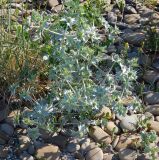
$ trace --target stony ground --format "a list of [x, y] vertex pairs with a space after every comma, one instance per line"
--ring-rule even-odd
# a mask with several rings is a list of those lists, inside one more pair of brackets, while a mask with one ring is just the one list
[[[159, 136], [159, 92], [156, 92], [151, 88], [144, 88], [143, 99], [143, 103], [145, 106], [145, 114], [138, 113], [138, 114], [131, 112], [124, 116], [115, 115], [109, 108], [103, 107], [100, 113], [95, 116], [99, 118], [106, 114], [109, 114], [110, 119], [105, 127], [93, 126], [91, 127], [88, 135], [84, 138], [80, 139], [76, 137], [71, 137], [63, 131], [59, 131], [58, 133], [54, 134], [49, 133], [44, 130], [40, 131], [41, 135], [37, 140], [31, 141], [27, 135], [26, 126], [21, 125], [15, 127], [13, 120], [19, 111], [11, 112], [8, 116], [8, 110], [2, 98], [0, 101], [0, 159], [15, 160], [32, 160], [36, 159], [59, 160], [73, 160], [77, 159], [84, 160], [136, 160], [146, 160], [150, 159], [146, 154], [140, 153], [139, 147], [140, 149], [141, 138], [137, 126], [140, 119], [149, 118], [150, 130], [155, 130]], [[113, 2], [110, 5], [104, 16], [111, 25], [117, 25], [121, 32], [120, 36], [116, 41], [116, 42], [109, 47], [107, 53], [108, 55], [115, 52], [120, 52], [123, 47], [123, 42], [128, 42], [130, 45], [130, 49], [128, 53], [128, 58], [139, 57], [139, 64], [143, 67], [148, 66], [146, 71], [140, 79], [146, 83], [151, 84], [157, 89], [159, 89], [159, 52], [154, 55], [147, 53], [138, 55], [138, 50], [141, 46], [147, 35], [145, 28], [149, 28], [156, 25], [159, 33], [159, 5], [152, 9], [132, 0], [126, 0], [127, 3], [123, 15]], [[48, 0], [48, 5], [47, 9], [51, 10], [54, 13], [59, 12], [62, 6], [57, 0]], [[15, 6], [21, 10], [22, 0], [14, 0], [11, 6], [14, 12]], [[35, 4], [29, 1], [27, 6], [43, 6], [41, 1]], [[24, 13], [31, 13], [31, 9], [22, 12]], [[159, 145], [159, 139], [153, 145]], [[159, 159], [159, 155], [156, 155], [156, 160]], [[129, 100], [126, 103], [127, 106], [129, 104]]]

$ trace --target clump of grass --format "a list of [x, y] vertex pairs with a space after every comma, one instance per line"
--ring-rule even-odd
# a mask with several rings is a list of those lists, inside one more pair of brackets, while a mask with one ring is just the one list
[[45, 82], [41, 82], [41, 77], [43, 78], [46, 73], [45, 71], [46, 65], [44, 65], [45, 63], [41, 57], [41, 52], [39, 49], [39, 44], [36, 42], [32, 41], [32, 37], [31, 37], [30, 33], [27, 32], [23, 26], [16, 21], [13, 22], [10, 17], [4, 15], [0, 20], [1, 20], [1, 24], [0, 45], [1, 43], [0, 52], [0, 84], [1, 92], [9, 93], [10, 94], [14, 97], [20, 97], [20, 95], [26, 91], [30, 91], [31, 95], [35, 95], [39, 93], [43, 90], [45, 86]]

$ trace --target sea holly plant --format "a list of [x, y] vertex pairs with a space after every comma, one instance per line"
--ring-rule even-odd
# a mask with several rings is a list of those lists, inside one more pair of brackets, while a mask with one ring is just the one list
[[[49, 94], [47, 97], [49, 105], [39, 105], [49, 111], [45, 108], [52, 106], [51, 111], [44, 115], [45, 112], [39, 112], [35, 114], [40, 119], [46, 119], [39, 125], [48, 123], [45, 120], [52, 122], [51, 119], [60, 113], [59, 117], [55, 124], [65, 124], [75, 118], [79, 123], [78, 129], [82, 132], [88, 130], [83, 124], [97, 124], [98, 122], [94, 121], [94, 115], [104, 106], [110, 106], [113, 111], [119, 114], [125, 114], [127, 110], [120, 100], [127, 96], [131, 96], [133, 91], [133, 83], [137, 77], [132, 65], [129, 60], [123, 59], [124, 55], [112, 54], [111, 59], [112, 63], [112, 67], [101, 66], [100, 64], [103, 60], [108, 46], [112, 43], [119, 32], [117, 28], [113, 28], [101, 15], [101, 9], [97, 0], [92, 3], [89, 1], [82, 5], [80, 4], [79, 0], [69, 1], [64, 3], [64, 10], [57, 16], [44, 12], [40, 14], [36, 11], [33, 11], [32, 16], [26, 22], [25, 28], [29, 33], [34, 32], [31, 38], [33, 38], [34, 42], [41, 42], [39, 48], [41, 51], [43, 60], [45, 61], [48, 66], [48, 77], [50, 81]], [[65, 119], [65, 123], [62, 123], [62, 119]], [[53, 126], [55, 123], [51, 123]]]
[[151, 160], [156, 160], [156, 159], [158, 156], [159, 150], [157, 145], [155, 145], [155, 143], [157, 140], [157, 136], [155, 132], [156, 131], [147, 132], [143, 131], [141, 134], [142, 141], [141, 143], [145, 153], [149, 153], [148, 154]]

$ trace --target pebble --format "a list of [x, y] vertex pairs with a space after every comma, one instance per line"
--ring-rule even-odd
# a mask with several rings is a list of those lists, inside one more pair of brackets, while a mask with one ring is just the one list
[[29, 137], [22, 135], [21, 134], [18, 138], [19, 140], [20, 150], [22, 150], [23, 151], [28, 149], [31, 143], [31, 141]]
[[145, 34], [141, 32], [134, 32], [132, 33], [125, 33], [121, 36], [125, 42], [129, 42], [127, 43], [132, 44], [136, 46], [141, 46], [142, 43], [145, 39]]
[[159, 104], [154, 104], [156, 105], [148, 105], [145, 107], [145, 111], [148, 112], [149, 112], [156, 116], [159, 116]]
[[111, 121], [107, 122], [107, 124], [105, 126], [105, 130], [108, 134], [112, 135], [110, 134], [117, 134], [121, 131], [120, 130], [115, 124], [113, 121]]
[[132, 147], [134, 146], [134, 142], [138, 142], [139, 144], [138, 145], [140, 146], [140, 139], [141, 139], [139, 135], [124, 134], [122, 134], [119, 139], [118, 143], [115, 147], [115, 150], [119, 151], [119, 150]]
[[49, 7], [53, 8], [54, 7], [58, 5], [59, 5], [59, 4], [58, 0], [48, 0], [48, 3]]
[[[7, 105], [3, 99], [0, 99], [0, 122], [6, 118], [8, 114], [8, 109]], [[2, 11], [0, 11], [0, 14], [4, 12]]]
[[152, 65], [155, 69], [159, 70], [159, 58], [157, 58], [153, 61]]
[[4, 158], [3, 159], [7, 158], [8, 153], [9, 151], [7, 147], [0, 146], [0, 158]]
[[129, 149], [124, 149], [119, 151], [119, 156], [120, 160], [135, 160], [137, 157], [137, 152], [135, 150]]
[[106, 107], [104, 107], [99, 111], [100, 112], [96, 114], [95, 117], [96, 118], [101, 118], [107, 116], [109, 119], [112, 115], [110, 108]]
[[7, 143], [7, 141], [2, 138], [0, 138], [0, 145], [3, 145]]
[[156, 115], [155, 120], [159, 122], [159, 116], [157, 116]]
[[116, 136], [112, 143], [112, 147], [115, 148], [119, 141], [120, 137], [121, 136]]
[[61, 154], [59, 150], [59, 147], [51, 144], [46, 144], [42, 146], [42, 147], [37, 149], [36, 156], [37, 159], [41, 159], [54, 160], [59, 160]]
[[157, 72], [153, 70], [149, 70], [145, 72], [143, 76], [143, 79], [148, 83], [152, 84], [157, 80], [159, 79], [159, 72]]
[[155, 121], [151, 121], [149, 122], [150, 126], [149, 125], [150, 129], [156, 131], [156, 132], [159, 136], [159, 122]]
[[124, 16], [124, 22], [128, 24], [133, 24], [139, 22], [140, 16], [139, 14], [128, 14]]
[[72, 153], [77, 151], [80, 150], [80, 145], [78, 144], [73, 143], [69, 143], [67, 146], [67, 148], [66, 148], [69, 153]]
[[89, 130], [89, 136], [95, 140], [97, 142], [106, 144], [106, 145], [111, 143], [112, 141], [110, 135], [108, 134], [99, 127], [97, 126], [92, 126]]
[[159, 93], [157, 92], [150, 92], [146, 94], [144, 98], [144, 102], [149, 105], [159, 104]]
[[127, 14], [137, 14], [137, 12], [135, 8], [129, 5], [126, 5], [124, 9], [124, 12]]
[[111, 23], [113, 22], [117, 22], [117, 15], [113, 12], [109, 12], [107, 16], [107, 21]]
[[150, 112], [145, 112], [144, 114], [146, 119], [147, 117], [149, 120], [153, 120], [154, 122], [154, 115]]
[[[152, 61], [150, 56], [145, 54], [140, 54], [139, 56], [139, 60], [138, 61], [139, 65], [146, 66], [150, 66]], [[147, 76], [146, 73], [143, 78], [147, 81], [148, 81], [148, 84], [150, 79], [151, 81], [151, 76], [149, 76], [149, 72]], [[151, 73], [150, 72], [150, 74], [151, 74]]]
[[135, 131], [137, 127], [138, 119], [137, 115], [130, 115], [132, 116], [127, 116], [122, 119], [120, 123], [120, 127], [121, 127], [123, 131]]
[[89, 151], [88, 150], [88, 154], [87, 152], [85, 159], [86, 157], [86, 160], [103, 160], [103, 151], [99, 148], [95, 148]]
[[64, 149], [66, 147], [67, 141], [68, 140], [67, 137], [66, 137], [62, 135], [56, 135], [58, 136], [54, 136], [50, 139], [51, 141], [50, 142], [55, 145], [56, 145], [62, 149]]
[[31, 144], [28, 149], [27, 151], [30, 155], [34, 155], [36, 150], [35, 149], [34, 145], [32, 144]]
[[7, 123], [4, 123], [0, 124], [0, 130], [9, 136], [12, 136], [14, 132], [14, 130], [13, 126], [12, 126]]
[[22, 153], [20, 156], [20, 160], [34, 160], [34, 157], [30, 155], [26, 152]]

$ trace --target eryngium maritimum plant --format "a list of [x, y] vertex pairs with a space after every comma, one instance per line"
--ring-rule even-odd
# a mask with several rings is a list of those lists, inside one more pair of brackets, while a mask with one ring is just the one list
[[114, 39], [118, 32], [117, 28], [112, 28], [101, 15], [98, 1], [90, 2], [92, 1], [87, 1], [84, 5], [80, 5], [79, 1], [76, 0], [65, 3], [65, 8], [58, 16], [50, 14], [44, 12], [40, 14], [34, 11], [31, 18], [27, 21], [26, 28], [30, 33], [33, 29], [35, 34], [31, 37], [36, 41], [43, 42], [43, 44], [38, 48], [42, 50], [44, 59], [49, 67], [49, 78], [52, 82], [50, 86], [50, 99], [53, 108], [52, 113], [59, 112], [66, 113], [62, 116], [70, 115], [77, 118], [81, 122], [87, 119], [92, 119], [95, 113], [101, 109], [104, 105], [109, 106], [116, 112], [123, 115], [126, 111], [126, 109], [120, 101], [124, 97], [132, 94], [132, 85], [136, 78], [136, 73], [131, 65], [125, 60], [117, 54], [113, 54], [111, 59], [112, 63], [112, 67], [103, 70], [98, 63], [103, 60], [107, 47]]

